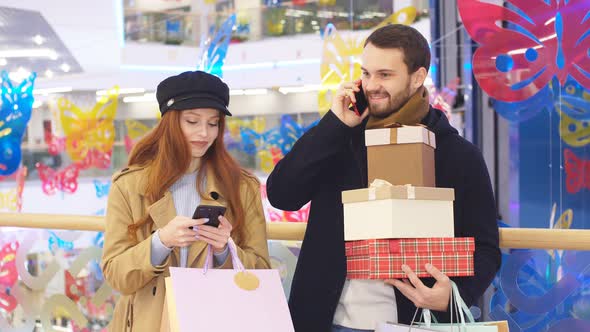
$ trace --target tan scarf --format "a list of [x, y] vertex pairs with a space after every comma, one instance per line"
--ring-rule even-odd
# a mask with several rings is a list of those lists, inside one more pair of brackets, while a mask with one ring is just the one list
[[379, 118], [370, 116], [365, 129], [387, 128], [396, 123], [404, 125], [413, 125], [418, 124], [425, 118], [429, 111], [429, 97], [428, 90], [422, 85], [416, 92], [400, 109], [400, 110], [392, 114], [385, 118]]

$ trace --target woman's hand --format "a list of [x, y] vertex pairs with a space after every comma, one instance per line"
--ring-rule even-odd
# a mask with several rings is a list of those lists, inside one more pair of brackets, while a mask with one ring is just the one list
[[220, 223], [218, 227], [214, 227], [205, 225], [201, 226], [197, 229], [198, 239], [202, 240], [211, 245], [213, 248], [214, 253], [220, 253], [224, 251], [227, 245], [229, 239], [231, 235], [232, 227], [231, 223], [223, 216], [219, 216]]
[[[178, 247], [185, 247], [189, 246], [194, 242], [198, 240], [197, 236], [198, 234], [196, 230], [201, 225], [207, 222], [209, 219], [193, 219], [182, 216], [176, 216], [165, 226], [159, 230], [159, 238], [163, 245], [169, 248]], [[188, 228], [193, 226], [193, 229]]]

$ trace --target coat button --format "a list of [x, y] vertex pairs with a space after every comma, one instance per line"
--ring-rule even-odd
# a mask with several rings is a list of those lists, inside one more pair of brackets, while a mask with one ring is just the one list
[[156, 294], [156, 286], [154, 286], [153, 289], [153, 290], [152, 292], [154, 297]]
[[130, 320], [127, 320], [127, 326], [130, 327]]

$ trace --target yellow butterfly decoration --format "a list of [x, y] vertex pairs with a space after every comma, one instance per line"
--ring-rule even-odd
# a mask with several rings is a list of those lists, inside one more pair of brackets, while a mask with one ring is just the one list
[[232, 137], [237, 138], [240, 136], [240, 129], [244, 128], [248, 128], [258, 133], [264, 132], [266, 125], [266, 121], [264, 117], [256, 117], [251, 120], [244, 120], [236, 118], [227, 118], [227, 127], [229, 132]]
[[[338, 32], [333, 24], [329, 24], [325, 29], [321, 63], [320, 66], [321, 86], [318, 95], [318, 103], [319, 111], [322, 116], [331, 108], [331, 94], [344, 82], [348, 82], [360, 78], [361, 74], [361, 66], [360, 59], [363, 49], [364, 42], [367, 36], [355, 38], [353, 37], [345, 38]], [[416, 17], [417, 12], [415, 7], [410, 6], [402, 9], [392, 14], [376, 27], [373, 30], [389, 24], [403, 24], [407, 25], [413, 23]]]
[[[550, 229], [570, 229], [573, 221], [573, 209], [568, 209], [563, 212], [559, 219], [554, 223], [556, 212], [556, 205], [554, 202], [552, 209], [550, 217]], [[559, 256], [563, 256], [563, 250], [547, 250], [548, 253], [554, 260], [556, 252]]]
[[4, 192], [0, 192], [0, 210], [7, 210], [13, 212], [18, 210], [18, 202], [17, 191], [16, 189], [12, 189]]
[[75, 162], [84, 161], [91, 150], [95, 150], [101, 153], [111, 153], [115, 140], [115, 132], [114, 123], [118, 102], [118, 87], [114, 87], [108, 91], [106, 95], [99, 99], [91, 110], [85, 112], [69, 100], [62, 97], [57, 102], [62, 130], [66, 138], [66, 151], [71, 159]]
[[265, 174], [270, 174], [274, 168], [273, 158], [271, 152], [266, 150], [261, 150], [263, 151], [258, 151], [258, 155], [260, 159], [260, 167]]
[[556, 110], [560, 115], [561, 119], [559, 129], [559, 133], [562, 139], [569, 145], [575, 147], [582, 147], [590, 143], [590, 120], [577, 120], [569, 116], [564, 112], [558, 109]]
[[142, 137], [143, 136], [148, 132], [152, 129], [151, 128], [144, 124], [140, 122], [135, 120], [128, 119], [124, 121], [127, 129], [127, 134], [131, 139], [135, 140]]

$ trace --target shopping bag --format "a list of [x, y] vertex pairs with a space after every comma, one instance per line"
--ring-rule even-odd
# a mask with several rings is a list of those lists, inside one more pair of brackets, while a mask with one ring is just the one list
[[166, 281], [166, 299], [164, 316], [168, 322], [169, 331], [176, 332], [201, 331], [228, 331], [259, 332], [294, 331], [285, 295], [282, 286], [280, 276], [277, 270], [246, 270], [238, 257], [235, 245], [231, 239], [228, 244], [234, 269], [212, 269], [211, 247], [207, 249], [207, 259], [203, 268], [170, 268], [170, 276]]

